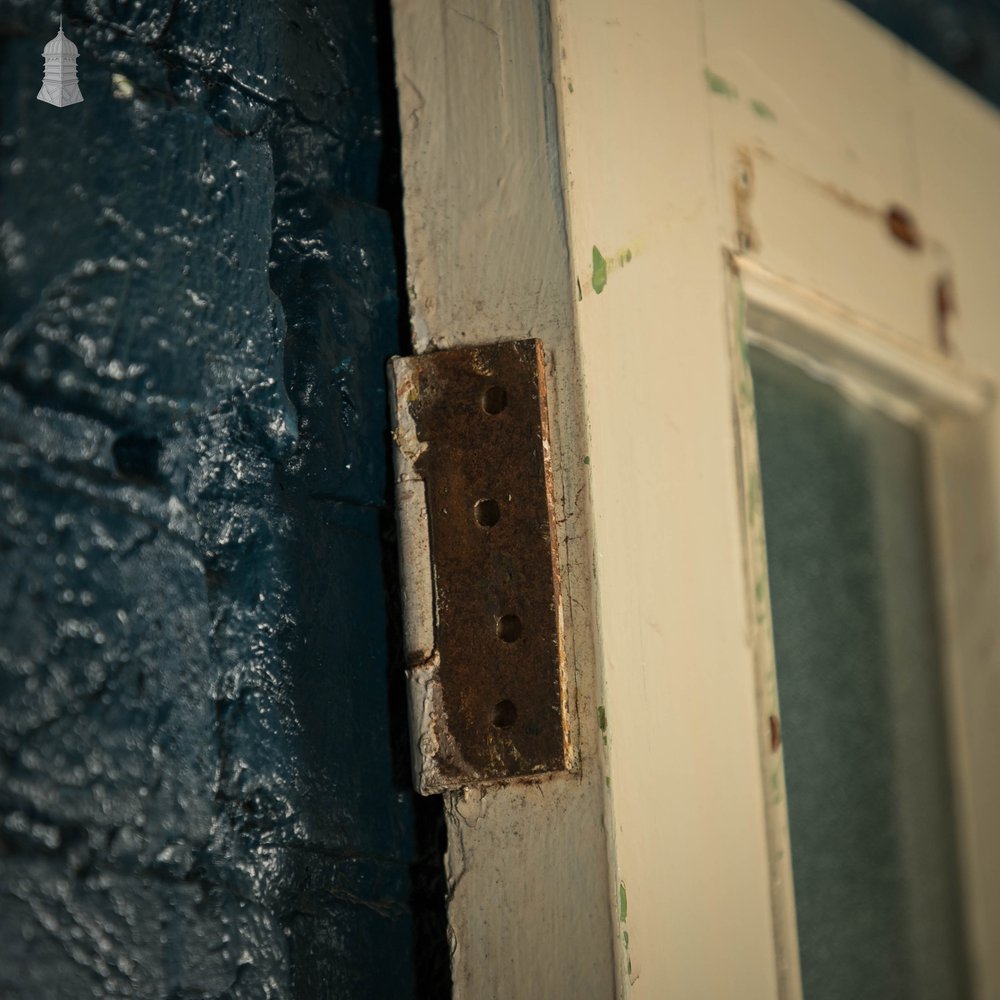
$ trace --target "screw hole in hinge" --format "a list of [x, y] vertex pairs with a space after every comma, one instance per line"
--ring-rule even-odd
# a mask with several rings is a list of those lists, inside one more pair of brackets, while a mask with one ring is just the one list
[[509, 700], [505, 699], [496, 704], [493, 711], [492, 723], [496, 728], [503, 729], [510, 728], [516, 720], [517, 716], [517, 712], [513, 703]]
[[520, 618], [514, 614], [508, 614], [499, 618], [497, 624], [497, 636], [503, 641], [507, 643], [513, 643], [522, 636], [522, 624]]
[[498, 503], [491, 499], [479, 499], [474, 506], [474, 515], [477, 523], [482, 527], [491, 527], [497, 524], [500, 519], [500, 508]]
[[496, 415], [503, 411], [507, 405], [507, 392], [502, 386], [494, 385], [486, 389], [482, 397], [482, 407], [485, 412], [491, 415]]

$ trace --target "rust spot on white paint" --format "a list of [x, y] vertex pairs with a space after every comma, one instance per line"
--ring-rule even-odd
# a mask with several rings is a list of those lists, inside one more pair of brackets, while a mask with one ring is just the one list
[[769, 715], [769, 724], [770, 744], [772, 752], [777, 752], [781, 745], [781, 729], [780, 720], [776, 714]]
[[892, 205], [886, 210], [885, 217], [886, 223], [890, 233], [898, 241], [913, 250], [921, 250], [923, 246], [923, 239], [919, 228], [913, 216], [904, 208], [898, 205]]
[[935, 329], [938, 348], [946, 355], [952, 355], [953, 347], [950, 335], [950, 329], [951, 319], [956, 311], [956, 304], [953, 279], [949, 273], [939, 276], [935, 286]]
[[753, 162], [749, 151], [745, 149], [738, 150], [733, 184], [736, 213], [736, 253], [743, 254], [759, 249], [760, 241], [751, 219], [750, 204], [753, 192], [754, 180]]

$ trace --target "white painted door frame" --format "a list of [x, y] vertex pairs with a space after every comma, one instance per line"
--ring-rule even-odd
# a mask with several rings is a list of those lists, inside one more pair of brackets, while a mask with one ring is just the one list
[[394, 24], [402, 131], [409, 293], [416, 351], [526, 337], [542, 339], [548, 362], [567, 642], [578, 720], [576, 774], [446, 795], [453, 965], [457, 998], [793, 998], [800, 995], [780, 745], [775, 742], [776, 699], [752, 416], [740, 351], [746, 301], [822, 328], [799, 350], [828, 353], [818, 361], [887, 381], [928, 414], [932, 437], [963, 854], [978, 1000], [1000, 998], [1000, 852], [1000, 790], [993, 778], [1000, 751], [1000, 652], [993, 610], [997, 593], [995, 472], [1000, 466], [993, 387], [1000, 370], [994, 229], [1000, 206], [1000, 118], [991, 110], [848, 7], [830, 0], [549, 0], [394, 0]]

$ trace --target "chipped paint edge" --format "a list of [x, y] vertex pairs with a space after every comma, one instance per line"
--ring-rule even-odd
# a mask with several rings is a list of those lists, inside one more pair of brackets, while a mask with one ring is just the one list
[[727, 299], [737, 466], [748, 619], [746, 627], [753, 657], [758, 708], [758, 734], [765, 809], [778, 987], [780, 1000], [801, 1000], [802, 991], [783, 755], [780, 739], [775, 741], [774, 732], [780, 733], [780, 715], [769, 584], [755, 398], [748, 349], [746, 292], [733, 258], [727, 254]]
[[427, 505], [425, 485], [414, 466], [427, 445], [418, 438], [409, 403], [419, 392], [418, 370], [412, 359], [393, 356], [386, 366], [391, 401], [390, 419], [395, 480], [395, 510], [398, 540], [405, 652], [411, 667], [406, 671], [412, 775], [419, 794], [427, 795], [440, 788], [441, 778], [437, 763], [441, 740], [438, 724], [444, 713], [439, 672], [440, 659], [434, 645], [436, 615]]
[[[437, 613], [425, 483], [414, 467], [427, 446], [418, 436], [410, 405], [420, 392], [420, 358], [392, 357], [386, 367], [392, 404], [390, 411], [396, 498], [395, 510], [398, 536], [405, 651], [409, 667], [406, 672], [412, 776], [416, 790], [423, 796], [460, 788], [476, 779], [473, 769], [466, 764], [449, 729], [440, 676], [440, 656], [436, 646]], [[445, 775], [438, 764], [444, 754], [456, 773]]]

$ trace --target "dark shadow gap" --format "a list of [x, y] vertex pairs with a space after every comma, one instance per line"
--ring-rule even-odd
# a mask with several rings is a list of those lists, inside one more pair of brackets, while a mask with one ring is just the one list
[[[403, 638], [398, 551], [393, 502], [393, 480], [391, 463], [387, 469], [386, 492], [390, 507], [383, 511], [381, 526], [387, 619], [389, 624], [389, 712], [393, 745], [393, 764], [396, 783], [413, 797], [417, 858], [410, 866], [410, 874], [416, 994], [422, 1000], [450, 1000], [452, 989], [450, 952], [447, 936], [447, 882], [444, 866], [447, 839], [442, 796], [417, 796], [412, 785], [405, 678], [406, 652]], [[376, 0], [375, 9], [382, 143], [377, 202], [390, 218], [395, 254], [398, 304], [398, 353], [413, 353], [407, 284], [400, 126], [390, 0]]]

